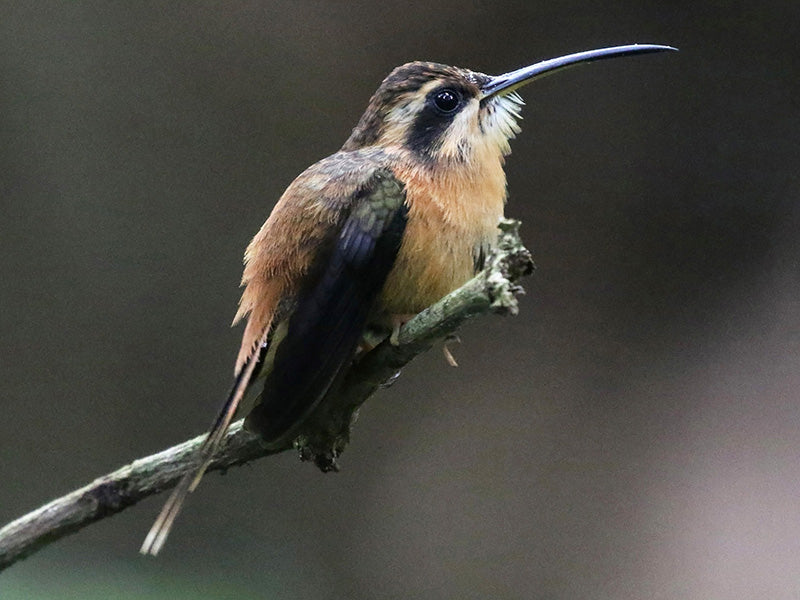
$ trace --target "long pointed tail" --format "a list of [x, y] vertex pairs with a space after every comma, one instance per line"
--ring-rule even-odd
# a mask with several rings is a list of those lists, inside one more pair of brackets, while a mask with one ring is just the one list
[[253, 376], [262, 354], [263, 340], [261, 346], [255, 351], [238, 376], [228, 397], [214, 421], [204, 442], [198, 452], [197, 469], [184, 475], [172, 492], [147, 535], [140, 549], [140, 553], [156, 556], [163, 546], [175, 520], [179, 513], [189, 493], [196, 488], [214, 457], [227, 432], [237, 408]]

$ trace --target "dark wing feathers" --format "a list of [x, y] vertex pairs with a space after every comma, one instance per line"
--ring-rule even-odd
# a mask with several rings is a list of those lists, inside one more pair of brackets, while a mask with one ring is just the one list
[[[325, 208], [334, 221], [330, 236], [309, 235], [320, 229], [320, 223], [307, 223], [308, 227], [282, 228], [277, 236], [266, 226], [273, 220], [276, 210], [248, 248], [248, 253], [266, 248], [268, 255], [251, 257], [245, 270], [246, 289], [239, 312], [240, 318], [262, 303], [269, 309], [256, 315], [251, 312], [248, 325], [251, 335], [246, 331], [236, 380], [199, 453], [197, 469], [183, 477], [164, 506], [142, 545], [141, 552], [154, 555], [159, 552], [188, 494], [198, 483], [222, 441], [239, 403], [248, 387], [253, 387], [263, 366], [265, 382], [260, 401], [246, 418], [246, 426], [269, 441], [286, 440], [329, 390], [339, 374], [349, 365], [371, 310], [393, 265], [402, 240], [407, 217], [404, 187], [388, 170], [376, 169], [352, 196], [348, 196], [348, 175], [352, 177], [364, 163], [345, 153], [318, 163], [295, 181], [301, 186], [310, 180], [312, 189], [318, 177], [340, 192], [309, 200]], [[292, 261], [310, 267], [293, 301], [286, 335], [279, 338], [270, 326], [284, 287], [263, 285], [262, 272], [273, 273]], [[311, 265], [298, 260], [298, 246], [314, 242]], [[273, 364], [263, 364], [273, 352], [268, 343], [270, 336], [275, 344]], [[279, 251], [287, 249], [285, 243], [291, 246], [288, 258]], [[264, 294], [276, 295], [267, 303]]]
[[351, 207], [340, 228], [327, 258], [319, 257], [323, 262], [297, 295], [294, 309], [288, 317], [288, 331], [275, 352], [274, 362], [265, 380], [260, 400], [247, 417], [246, 426], [269, 442], [284, 440], [296, 433], [297, 427], [329, 390], [339, 374], [351, 361], [369, 315], [393, 265], [401, 244], [407, 218], [403, 185], [387, 170], [377, 170], [373, 176], [356, 194]]

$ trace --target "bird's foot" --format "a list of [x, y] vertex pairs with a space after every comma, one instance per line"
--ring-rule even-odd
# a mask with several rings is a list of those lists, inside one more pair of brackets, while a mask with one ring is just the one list
[[399, 335], [401, 327], [417, 315], [415, 314], [397, 314], [391, 315], [392, 333], [389, 339], [392, 346], [399, 346]]

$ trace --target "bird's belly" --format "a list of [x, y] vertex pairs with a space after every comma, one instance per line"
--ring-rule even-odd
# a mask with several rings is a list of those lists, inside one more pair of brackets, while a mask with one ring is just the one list
[[476, 274], [476, 258], [494, 242], [497, 234], [496, 224], [501, 215], [490, 219], [484, 226], [467, 228], [420, 217], [412, 211], [409, 217], [401, 248], [379, 299], [379, 311], [385, 314], [411, 314], [419, 312], [463, 284]]
[[413, 161], [395, 169], [397, 178], [405, 183], [408, 218], [401, 247], [378, 302], [378, 312], [391, 315], [404, 315], [418, 313], [462, 285], [475, 275], [477, 258], [495, 244], [498, 233], [497, 225], [503, 214], [505, 199], [505, 178], [501, 161], [494, 156], [447, 170], [431, 170], [414, 166]]

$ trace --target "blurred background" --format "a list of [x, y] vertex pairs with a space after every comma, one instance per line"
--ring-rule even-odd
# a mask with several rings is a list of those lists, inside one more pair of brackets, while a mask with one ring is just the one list
[[227, 390], [241, 333], [228, 327], [236, 308], [243, 250], [293, 176], [342, 145], [380, 81], [394, 66], [415, 59], [434, 60], [495, 74], [569, 52], [631, 42], [672, 43], [681, 53], [620, 59], [571, 70], [525, 88], [524, 128], [508, 161], [509, 215], [523, 220], [522, 233], [538, 264], [517, 318], [484, 317], [463, 330], [454, 370], [436, 349], [409, 365], [398, 382], [365, 405], [338, 475], [323, 475], [289, 453], [206, 478], [156, 561], [136, 553], [165, 497], [155, 497], [54, 544], [0, 575], [3, 599], [374, 598], [797, 598], [800, 593], [800, 345], [798, 163], [800, 156], [798, 3], [443, 1], [431, 3], [295, 0], [287, 2], [4, 3], [0, 8], [0, 343], [2, 386], [0, 521], [4, 523], [119, 466], [204, 431]]

